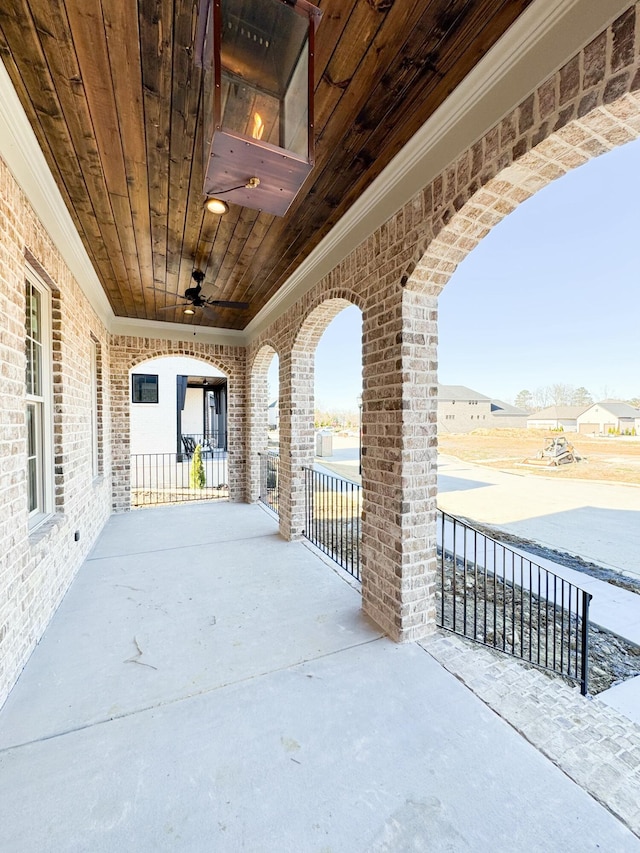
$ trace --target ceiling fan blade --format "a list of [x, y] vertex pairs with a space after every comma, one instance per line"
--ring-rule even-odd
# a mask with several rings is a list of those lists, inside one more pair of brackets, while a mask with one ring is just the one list
[[207, 305], [212, 306], [222, 307], [241, 310], [248, 309], [250, 306], [250, 304], [245, 302], [238, 302], [222, 300], [213, 300], [209, 299], [206, 303]]
[[156, 311], [165, 311], [175, 309], [179, 307], [181, 308], [185, 306], [185, 303], [181, 303], [173, 305], [172, 305], [156, 308]]
[[204, 304], [201, 306], [204, 313], [208, 316], [212, 318], [217, 318], [218, 316], [216, 312], [208, 305]]
[[165, 294], [166, 295], [178, 296], [178, 294], [175, 294], [171, 293], [165, 289], [156, 287], [154, 286], [149, 286], [145, 289], [150, 290], [154, 290]]

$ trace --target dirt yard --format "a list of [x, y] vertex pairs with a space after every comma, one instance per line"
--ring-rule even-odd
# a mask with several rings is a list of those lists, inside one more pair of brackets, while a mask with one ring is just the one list
[[[466, 461], [503, 470], [518, 470], [521, 474], [525, 471], [534, 475], [552, 476], [564, 479], [582, 479], [623, 483], [640, 484], [640, 437], [607, 436], [603, 437], [585, 436], [573, 433], [550, 433], [542, 430], [494, 429], [490, 430], [477, 430], [471, 433], [438, 435], [439, 451]], [[534, 457], [549, 438], [563, 434], [572, 445], [582, 461], [557, 467], [541, 467], [523, 464], [525, 459]]]

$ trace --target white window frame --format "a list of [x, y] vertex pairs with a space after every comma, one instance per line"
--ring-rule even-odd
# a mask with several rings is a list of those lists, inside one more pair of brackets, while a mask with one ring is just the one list
[[90, 372], [91, 394], [91, 442], [92, 464], [92, 475], [94, 479], [100, 475], [99, 465], [99, 439], [98, 408], [98, 343], [92, 336], [90, 339]]
[[[25, 296], [32, 290], [39, 294], [40, 310], [39, 314], [40, 330], [40, 338], [38, 342], [40, 358], [40, 383], [39, 394], [27, 386], [25, 366], [26, 411], [30, 408], [34, 411], [35, 435], [33, 445], [34, 455], [29, 454], [29, 437], [27, 436], [27, 473], [26, 481], [29, 530], [34, 530], [54, 512], [53, 386], [52, 377], [52, 304], [51, 292], [34, 270], [27, 265], [25, 280]], [[32, 494], [30, 487], [29, 459], [35, 459], [35, 494]], [[25, 314], [25, 342], [28, 346], [33, 339], [27, 335], [26, 316]]]

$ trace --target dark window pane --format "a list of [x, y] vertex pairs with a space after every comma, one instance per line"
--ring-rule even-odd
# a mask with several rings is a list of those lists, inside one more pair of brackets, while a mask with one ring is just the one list
[[38, 508], [37, 472], [37, 461], [34, 457], [28, 460], [28, 495], [29, 513]]
[[132, 401], [135, 403], [158, 403], [158, 376], [145, 374], [132, 374]]

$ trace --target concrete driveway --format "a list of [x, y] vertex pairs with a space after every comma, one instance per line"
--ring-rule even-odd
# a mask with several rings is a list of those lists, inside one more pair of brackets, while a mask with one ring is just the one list
[[535, 541], [547, 547], [579, 556], [588, 561], [625, 573], [640, 576], [640, 487], [578, 480], [562, 480], [524, 473], [514, 474], [461, 461], [452, 457], [439, 455], [438, 504], [444, 511], [495, 527], [516, 536]]

